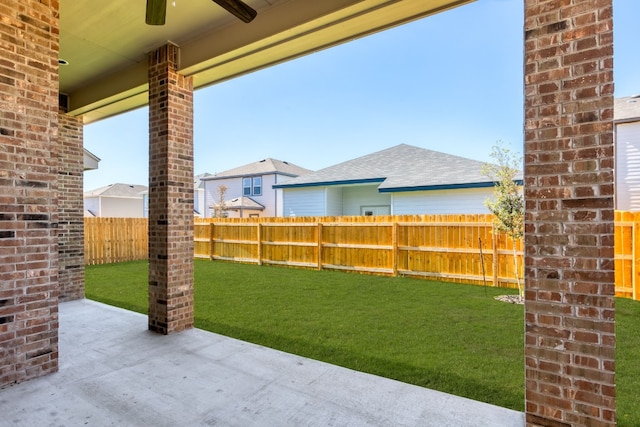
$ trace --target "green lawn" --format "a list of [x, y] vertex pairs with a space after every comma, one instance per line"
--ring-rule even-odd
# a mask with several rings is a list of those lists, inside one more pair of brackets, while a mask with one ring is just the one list
[[[294, 269], [196, 260], [195, 265], [195, 321], [197, 327], [292, 353], [442, 391], [522, 411], [524, 403], [523, 332], [523, 306], [494, 301], [493, 296], [517, 291], [404, 278], [393, 278], [337, 272]], [[619, 425], [640, 425], [640, 408], [635, 392], [640, 386], [640, 336], [635, 329], [640, 323], [640, 303], [617, 299], [617, 330], [619, 342], [617, 355], [618, 381], [618, 409]], [[89, 298], [143, 313], [147, 312], [147, 262], [125, 263], [86, 267], [86, 294]]]

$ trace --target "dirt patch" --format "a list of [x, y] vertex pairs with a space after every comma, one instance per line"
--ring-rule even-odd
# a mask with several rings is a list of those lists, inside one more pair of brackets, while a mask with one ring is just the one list
[[509, 303], [516, 304], [524, 304], [524, 298], [523, 298], [518, 295], [500, 295], [502, 296], [497, 296], [493, 298], [496, 299], [496, 300]]

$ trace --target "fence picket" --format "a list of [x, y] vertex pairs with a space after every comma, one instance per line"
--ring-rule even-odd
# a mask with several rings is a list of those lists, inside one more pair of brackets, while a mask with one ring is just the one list
[[89, 265], [100, 264], [146, 259], [148, 255], [148, 224], [146, 218], [84, 218], [85, 230], [85, 264]]

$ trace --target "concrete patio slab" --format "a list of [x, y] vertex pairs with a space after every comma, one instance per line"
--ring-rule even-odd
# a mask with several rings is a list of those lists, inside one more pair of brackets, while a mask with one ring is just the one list
[[519, 412], [335, 366], [196, 329], [168, 336], [147, 332], [147, 316], [87, 300], [60, 303], [60, 368], [58, 373], [0, 390], [0, 424], [16, 426], [273, 426], [472, 426], [511, 427], [524, 425], [524, 414]]

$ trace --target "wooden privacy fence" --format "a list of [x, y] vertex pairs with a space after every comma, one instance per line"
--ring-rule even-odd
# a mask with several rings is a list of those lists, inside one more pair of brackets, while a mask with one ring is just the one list
[[640, 274], [640, 212], [633, 212], [615, 211], [615, 257], [614, 262], [616, 291], [616, 295], [640, 300], [640, 282], [637, 275]]
[[85, 264], [89, 265], [110, 263], [146, 259], [148, 255], [148, 222], [146, 218], [85, 218], [85, 238], [84, 242], [85, 254]]
[[[322, 269], [348, 270], [390, 275], [405, 275], [480, 284], [515, 287], [515, 280], [511, 241], [506, 237], [493, 235], [491, 215], [426, 215], [420, 216], [335, 217], [305, 218], [195, 219], [195, 257], [262, 264], [286, 265]], [[144, 259], [148, 257], [147, 219], [142, 218], [85, 218], [85, 264], [99, 264]], [[616, 211], [615, 216], [615, 279], [617, 295], [640, 300], [640, 213]], [[521, 278], [522, 274], [522, 242], [518, 242], [517, 249]]]
[[[493, 234], [492, 215], [410, 215], [404, 216], [293, 218], [208, 219], [195, 222], [195, 257], [261, 264], [270, 264], [323, 269], [344, 270], [389, 275], [417, 276], [441, 280], [512, 287], [517, 286], [514, 271], [512, 242], [504, 236]], [[520, 274], [522, 278], [522, 241], [516, 243]]]

